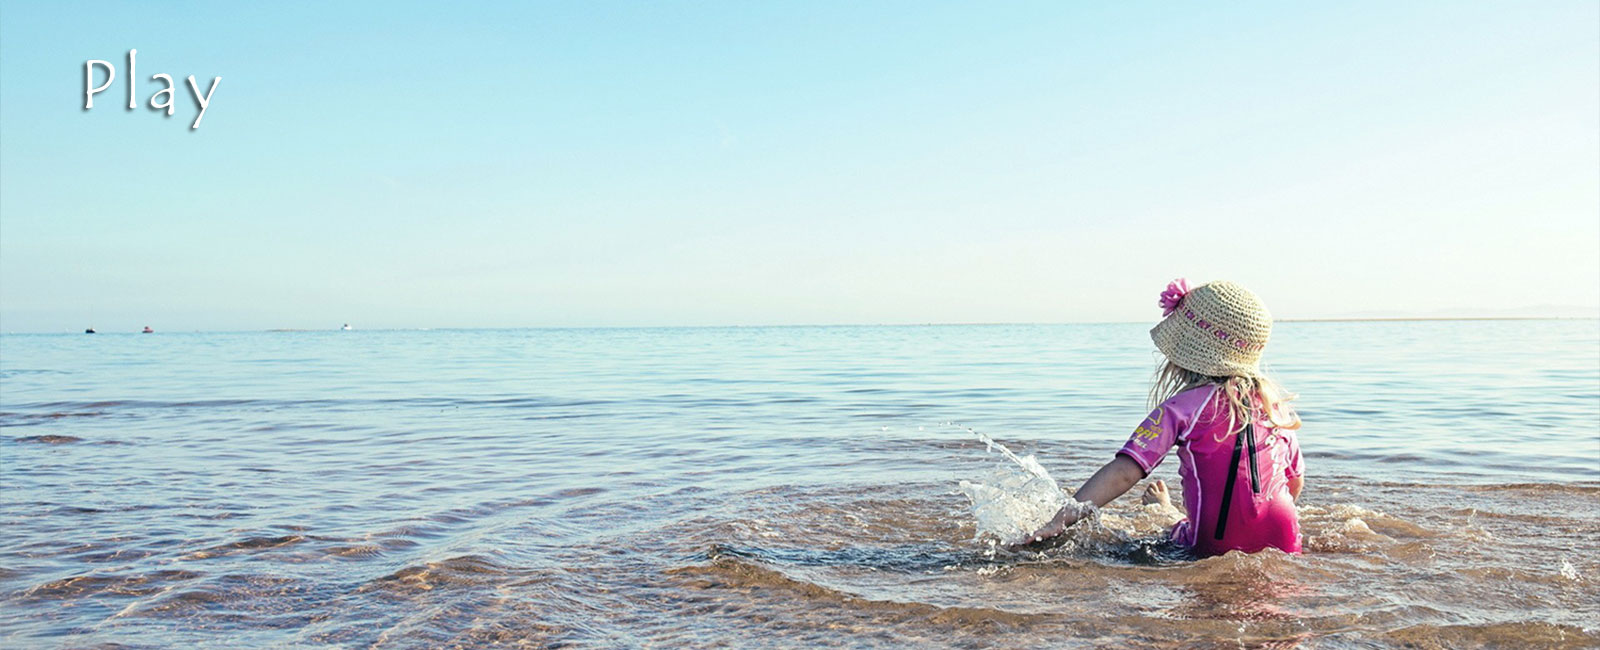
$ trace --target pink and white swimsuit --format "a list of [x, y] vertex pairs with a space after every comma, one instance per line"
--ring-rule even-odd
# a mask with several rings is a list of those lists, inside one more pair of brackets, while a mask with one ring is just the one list
[[1267, 418], [1258, 418], [1250, 428], [1237, 423], [1218, 385], [1196, 387], [1174, 396], [1152, 411], [1119, 452], [1141, 465], [1147, 476], [1174, 446], [1178, 447], [1183, 501], [1188, 517], [1172, 528], [1171, 539], [1205, 557], [1235, 550], [1254, 552], [1271, 546], [1289, 553], [1300, 553], [1301, 547], [1296, 509], [1288, 488], [1289, 479], [1303, 475], [1303, 461], [1293, 430], [1275, 429]]

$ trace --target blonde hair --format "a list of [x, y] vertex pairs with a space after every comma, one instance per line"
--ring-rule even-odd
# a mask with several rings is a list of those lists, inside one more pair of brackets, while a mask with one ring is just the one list
[[1284, 405], [1298, 397], [1258, 370], [1235, 376], [1211, 376], [1182, 368], [1169, 360], [1163, 359], [1162, 365], [1158, 367], [1150, 393], [1150, 408], [1155, 408], [1177, 394], [1193, 388], [1208, 385], [1218, 385], [1226, 396], [1235, 422], [1251, 422], [1253, 412], [1258, 408], [1265, 412], [1274, 428], [1294, 430], [1302, 426], [1298, 415]]

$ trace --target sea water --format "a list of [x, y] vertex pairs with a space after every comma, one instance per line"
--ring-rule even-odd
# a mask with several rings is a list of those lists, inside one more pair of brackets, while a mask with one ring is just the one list
[[[0, 336], [0, 647], [137, 647], [842, 646], [1593, 647], [1600, 640], [1600, 326], [1594, 321], [1279, 323], [1266, 365], [1298, 398], [1308, 482], [1299, 504], [1306, 554], [1263, 553], [1188, 560], [1147, 552], [1166, 530], [1136, 499], [1141, 484], [1049, 548], [994, 553], [1048, 516], [1072, 488], [1111, 458], [1141, 420], [1156, 359], [1143, 325], [250, 332]], [[1170, 458], [1150, 478], [1176, 483]]]

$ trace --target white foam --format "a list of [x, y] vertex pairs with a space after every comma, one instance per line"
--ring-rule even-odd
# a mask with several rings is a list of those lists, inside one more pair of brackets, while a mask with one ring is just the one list
[[1564, 578], [1571, 581], [1576, 582], [1581, 580], [1580, 574], [1577, 572], [1576, 568], [1569, 559], [1563, 557], [1561, 561], [1560, 571], [1560, 575]]

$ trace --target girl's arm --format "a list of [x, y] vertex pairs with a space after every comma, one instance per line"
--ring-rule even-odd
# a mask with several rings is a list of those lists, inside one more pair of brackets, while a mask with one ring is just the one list
[[[1119, 454], [1114, 459], [1101, 468], [1079, 488], [1073, 496], [1073, 500], [1082, 503], [1091, 503], [1097, 507], [1103, 506], [1125, 493], [1144, 477], [1144, 469], [1129, 457]], [[1050, 522], [1030, 536], [1032, 541], [1039, 541], [1059, 535], [1082, 516], [1083, 508], [1069, 503], [1058, 511]]]
[[1293, 477], [1288, 480], [1288, 488], [1292, 499], [1297, 501], [1304, 485], [1303, 477], [1296, 476], [1298, 477]]

